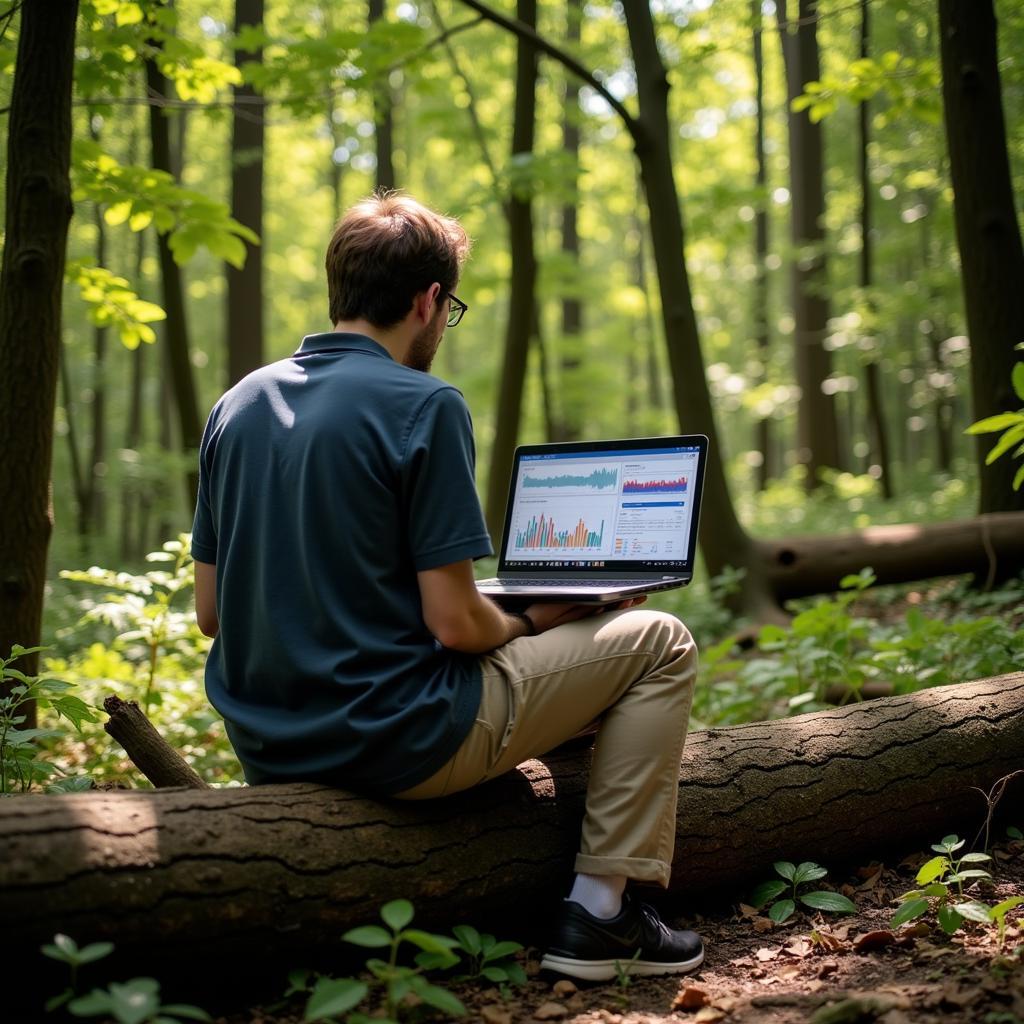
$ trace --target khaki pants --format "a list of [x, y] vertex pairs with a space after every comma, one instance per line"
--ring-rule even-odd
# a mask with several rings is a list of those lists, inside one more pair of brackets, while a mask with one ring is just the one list
[[445, 796], [487, 781], [561, 744], [599, 719], [576, 871], [595, 875], [616, 875], [668, 885], [674, 843], [680, 760], [685, 740], [697, 666], [697, 649], [686, 627], [672, 615], [640, 608], [603, 614], [563, 625], [538, 636], [519, 638], [482, 657], [482, 702], [473, 727], [454, 757], [428, 780], [397, 795], [399, 799], [421, 799]]

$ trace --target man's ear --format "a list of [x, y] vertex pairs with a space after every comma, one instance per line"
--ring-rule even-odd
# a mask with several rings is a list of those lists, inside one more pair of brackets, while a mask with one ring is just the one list
[[426, 290], [417, 294], [414, 300], [414, 309], [418, 319], [425, 323], [429, 323], [436, 314], [436, 304], [440, 301], [442, 290], [439, 283], [433, 282]]

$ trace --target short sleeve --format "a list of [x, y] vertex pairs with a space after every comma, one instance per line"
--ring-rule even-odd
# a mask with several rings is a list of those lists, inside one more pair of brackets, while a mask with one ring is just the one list
[[475, 452], [470, 415], [462, 395], [454, 388], [443, 388], [431, 395], [424, 404], [412, 426], [402, 465], [409, 543], [416, 571], [424, 571], [467, 559], [483, 557], [493, 553], [475, 485]]
[[214, 442], [214, 422], [217, 411], [216, 406], [207, 421], [200, 447], [199, 458], [199, 485], [192, 534], [191, 548], [193, 560], [215, 565], [217, 556], [217, 533], [212, 512], [211, 497], [211, 471]]

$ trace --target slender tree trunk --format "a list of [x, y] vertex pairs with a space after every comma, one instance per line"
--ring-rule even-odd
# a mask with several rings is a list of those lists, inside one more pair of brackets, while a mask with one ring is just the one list
[[[862, 242], [859, 263], [859, 284], [869, 308], [873, 308], [870, 292], [873, 282], [873, 267], [871, 189], [869, 173], [868, 147], [870, 140], [869, 115], [869, 102], [865, 99], [859, 105], [858, 169], [859, 173], [861, 206], [861, 234]], [[864, 368], [868, 413], [874, 456], [881, 472], [879, 478], [884, 498], [890, 500], [893, 496], [888, 434], [882, 401], [879, 364], [881, 356], [876, 349], [868, 353]], [[868, 59], [870, 44], [870, 11], [869, 0], [861, 0], [860, 59]]]
[[[390, 190], [396, 188], [396, 178], [393, 157], [394, 135], [393, 106], [387, 72], [385, 72], [383, 80], [374, 87], [373, 95], [376, 153], [376, 183], [378, 190]], [[385, 0], [368, 0], [368, 18], [370, 26], [385, 16]]]
[[87, 552], [88, 522], [88, 497], [79, 439], [73, 387], [68, 361], [68, 350], [66, 344], [62, 343], [59, 364], [60, 388], [64, 409], [69, 460], [77, 514], [76, 522], [80, 551], [84, 558]]
[[[1024, 339], [1024, 258], [1010, 173], [997, 58], [997, 30], [993, 0], [939, 0], [939, 16], [944, 108], [954, 196], [954, 208], [967, 322], [971, 345], [971, 388], [974, 418], [980, 419], [1020, 407], [1011, 387], [1012, 366], [1023, 357], [1013, 348]], [[1024, 489], [1014, 491], [1011, 484], [1018, 464], [1008, 455], [986, 467], [984, 459], [994, 440], [990, 434], [978, 438], [975, 448], [980, 470], [979, 512], [1024, 509]]]
[[[229, 387], [265, 362], [262, 245], [245, 241], [246, 253], [245, 263], [240, 269], [226, 263], [227, 289], [227, 383]], [[232, 216], [263, 239], [264, 111], [252, 103], [238, 102], [257, 97], [256, 91], [250, 83], [235, 87], [232, 117], [231, 161]], [[264, 0], [236, 0], [234, 32], [237, 36], [246, 26], [261, 26], [264, 18]], [[251, 50], [236, 50], [235, 66], [262, 62], [262, 47]]]
[[[169, 376], [178, 415], [183, 453], [197, 464], [187, 472], [185, 483], [187, 506], [193, 505], [198, 491], [198, 471], [197, 456], [202, 430], [190, 357], [186, 309], [181, 268], [174, 261], [166, 235], [158, 233], [157, 240], [162, 288], [162, 304], [167, 314], [164, 331]], [[153, 168], [173, 173], [167, 117], [158, 104], [150, 106], [150, 134]], [[147, 87], [151, 96], [160, 97], [165, 95], [166, 83], [154, 60], [146, 60]]]
[[[7, 657], [13, 645], [35, 646], [39, 643], [48, 545], [53, 525], [50, 478], [53, 446], [53, 427], [61, 343], [62, 286], [68, 225], [72, 214], [69, 174], [71, 135], [71, 97], [77, 0], [52, 3], [28, 3], [22, 6], [13, 84], [8, 117], [5, 236], [0, 273], [0, 466], [7, 493], [0, 505], [0, 656]], [[38, 657], [34, 654], [20, 658], [16, 667], [29, 675], [37, 671]], [[24, 729], [34, 726], [35, 710], [28, 707]]]
[[[520, 190], [514, 189], [507, 202], [512, 268], [503, 367], [499, 382], [495, 432], [487, 491], [486, 514], [488, 527], [496, 544], [500, 539], [513, 458], [519, 430], [528, 352], [534, 319], [536, 264], [533, 233], [532, 200]], [[512, 156], [530, 156], [533, 152], [536, 110], [537, 51], [534, 44], [520, 37], [517, 42], [516, 89], [513, 131]], [[517, 0], [518, 20], [532, 29], [536, 28], [537, 0]]]
[[816, 25], [818, 0], [798, 0], [799, 22], [793, 32], [787, 14], [788, 0], [779, 0], [777, 8], [787, 87], [791, 190], [790, 205], [793, 252], [792, 287], [796, 379], [800, 390], [797, 430], [797, 457], [806, 470], [805, 487], [810, 491], [820, 484], [819, 471], [826, 467], [840, 468], [837, 417], [834, 397], [821, 390], [831, 371], [831, 356], [823, 344], [829, 316], [825, 251], [822, 125], [811, 122], [808, 111], [794, 112], [789, 104], [805, 90], [806, 83], [820, 78]]
[[[561, 247], [567, 263], [574, 268], [570, 292], [563, 297], [561, 305], [560, 372], [559, 410], [553, 440], [578, 440], [581, 435], [583, 408], [580, 390], [575, 379], [582, 362], [582, 305], [578, 295], [580, 244], [577, 221], [580, 138], [579, 84], [576, 76], [566, 72], [563, 94], [562, 150], [571, 175], [570, 198], [561, 207]], [[581, 40], [582, 0], [567, 0], [566, 42], [573, 49], [577, 48]]]
[[[767, 169], [765, 151], [764, 80], [762, 0], [751, 0], [751, 13], [756, 114], [755, 145], [757, 208], [755, 216], [755, 251], [754, 258], [756, 270], [753, 319], [758, 355], [762, 367], [761, 382], [767, 381], [770, 344], [768, 324], [768, 290], [767, 263], [769, 240], [769, 229], [767, 203]], [[757, 475], [758, 489], [763, 490], [774, 473], [771, 456], [771, 416], [763, 416], [757, 421], [755, 446], [762, 456]]]

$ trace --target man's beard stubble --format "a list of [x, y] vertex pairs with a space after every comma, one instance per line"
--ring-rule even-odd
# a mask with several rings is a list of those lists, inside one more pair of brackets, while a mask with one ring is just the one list
[[437, 325], [432, 322], [426, 325], [412, 340], [404, 360], [404, 365], [423, 372], [429, 372], [443, 335], [444, 323]]

